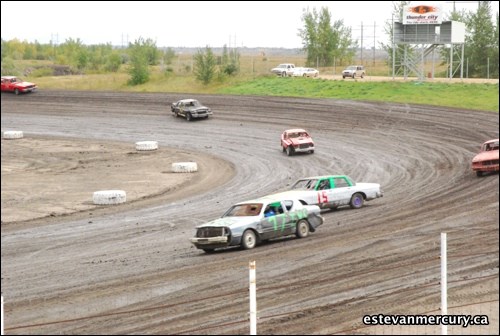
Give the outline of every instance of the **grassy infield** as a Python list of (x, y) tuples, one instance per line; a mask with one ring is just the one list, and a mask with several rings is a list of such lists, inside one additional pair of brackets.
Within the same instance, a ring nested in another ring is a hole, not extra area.
[[(153, 68), (150, 82), (134, 87), (127, 86), (128, 74), (124, 71), (113, 74), (94, 74), (58, 77), (26, 78), (37, 83), (40, 89), (93, 90), (143, 92), (164, 92), (220, 94), (285, 96), (395, 102), (455, 107), (474, 110), (493, 111), (499, 113), (499, 84), (477, 84), (424, 82), (406, 81), (396, 81), (378, 82), (363, 80), (334, 80), (303, 78), (282, 78), (269, 75), (269, 68), (287, 60), (246, 57), (242, 61), (241, 73), (236, 77), (215, 79), (208, 87), (196, 81), (191, 73), (192, 60), (179, 61), (172, 66), (173, 72), (167, 73), (158, 68)], [(388, 69), (374, 63), (371, 68), (367, 66), (368, 75), (377, 75), (388, 76)], [(321, 73), (340, 74), (342, 67), (321, 69)], [(303, 59), (290, 60), (300, 66)]]

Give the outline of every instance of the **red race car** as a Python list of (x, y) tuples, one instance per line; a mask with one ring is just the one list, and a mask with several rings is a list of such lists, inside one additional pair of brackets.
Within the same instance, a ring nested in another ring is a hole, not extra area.
[(294, 155), (296, 153), (314, 153), (315, 148), (314, 143), (311, 137), (308, 132), (303, 129), (297, 129), (292, 129), (286, 130), (282, 133), (281, 138), (281, 144), (283, 152), (286, 152), (288, 156)]
[(485, 142), (481, 145), (480, 152), (473, 158), (472, 163), (472, 170), (475, 171), (478, 177), (482, 176), (484, 172), (488, 172), (499, 171), (499, 139), (494, 139)]
[(26, 82), (15, 76), (1, 76), (1, 92), (14, 92), (17, 96), (17, 94), (22, 93), (32, 92), (37, 90), (37, 85), (34, 83)]

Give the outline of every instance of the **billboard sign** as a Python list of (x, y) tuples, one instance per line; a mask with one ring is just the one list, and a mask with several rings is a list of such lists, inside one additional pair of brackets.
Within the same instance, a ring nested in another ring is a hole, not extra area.
[(405, 6), (403, 10), (403, 24), (441, 24), (443, 20), (443, 13), (442, 9), (440, 5), (411, 5), (409, 6)]

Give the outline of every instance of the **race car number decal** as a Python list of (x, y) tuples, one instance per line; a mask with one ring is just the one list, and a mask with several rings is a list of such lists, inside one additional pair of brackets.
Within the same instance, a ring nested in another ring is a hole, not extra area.
[(318, 191), (317, 197), (318, 199), (318, 203), (328, 203), (328, 196), (326, 192), (327, 191)]

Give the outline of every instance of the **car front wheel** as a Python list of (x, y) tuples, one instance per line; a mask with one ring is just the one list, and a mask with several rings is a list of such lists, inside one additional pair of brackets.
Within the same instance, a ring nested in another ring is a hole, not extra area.
[(292, 156), (293, 154), (293, 150), (291, 146), (289, 146), (286, 148), (286, 152), (288, 156)]
[(306, 220), (302, 219), (297, 224), (296, 232), (296, 236), (299, 238), (304, 238), (308, 236), (309, 232), (309, 224)]
[(241, 247), (245, 250), (254, 248), (256, 246), (257, 240), (255, 233), (251, 230), (246, 230), (243, 234), (242, 238)]
[(186, 115), (186, 119), (187, 121), (191, 121), (192, 120), (192, 116), (191, 113), (187, 112)]
[(14, 91), (15, 94), (18, 95), (19, 95), (19, 89), (16, 88)]
[(364, 202), (364, 198), (363, 198), (362, 194), (358, 193), (354, 193), (356, 194), (352, 195), (350, 203), (350, 207), (353, 209), (358, 209), (362, 207)]

